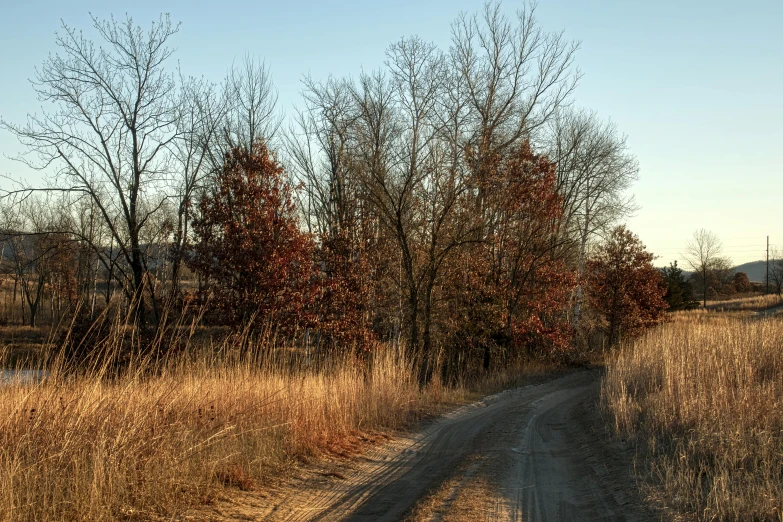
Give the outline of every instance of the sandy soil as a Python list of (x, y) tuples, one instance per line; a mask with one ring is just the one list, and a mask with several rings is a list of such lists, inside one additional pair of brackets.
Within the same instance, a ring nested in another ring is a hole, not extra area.
[(541, 384), (503, 392), (448, 414), (419, 432), (376, 447), (360, 457), (302, 480), (298, 487), (263, 494), (253, 493), (216, 507), (210, 518), (214, 520), (358, 521), (485, 520), (536, 521), (655, 520), (655, 516), (643, 508), (630, 475), (631, 455), (621, 446), (607, 438), (595, 416), (600, 375), (597, 370), (579, 372)]

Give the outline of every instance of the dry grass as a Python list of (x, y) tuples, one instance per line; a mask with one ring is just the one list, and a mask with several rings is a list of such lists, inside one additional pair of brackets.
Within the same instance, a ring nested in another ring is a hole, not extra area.
[(465, 470), (461, 469), (460, 474), (443, 482), (433, 491), (420, 500), (406, 517), (404, 522), (468, 522), (498, 520), (500, 511), (499, 500), (495, 494), (498, 485), (493, 483), (485, 475), (475, 476), (465, 476)]
[[(161, 361), (151, 357), (124, 363), (126, 369), (118, 373), (113, 355), (140, 341), (126, 324), (114, 323), (92, 352), (110, 355), (94, 359), (89, 369), (72, 370), (58, 358), (48, 368), (49, 376), (41, 382), (0, 383), (0, 522), (52, 520), (167, 520), (198, 504), (210, 503), (221, 496), (221, 488), (252, 490), (279, 481), (301, 464), (322, 456), (351, 456), (376, 435), (407, 427), (421, 418), (476, 395), (464, 386), (446, 388), (436, 380), (420, 391), (412, 364), (402, 351), (381, 345), (367, 361), (350, 354), (321, 357), (313, 362), (300, 351), (277, 346), (273, 339), (255, 340), (246, 333), (231, 334), (215, 345), (200, 335), (195, 321), (192, 325), (177, 323), (164, 335), (152, 340), (153, 353), (166, 343), (185, 348), (174, 359)], [(515, 383), (520, 369), (508, 369), (485, 379), (479, 386), (485, 392)], [(546, 370), (544, 365), (529, 365), (527, 375)]]
[(647, 449), (650, 491), (674, 513), (696, 520), (783, 520), (783, 322), (780, 318), (742, 319), (730, 315), (694, 313), (658, 328), (610, 358), (602, 391), (602, 404), (611, 414), (617, 433), (634, 441)]
[(783, 297), (776, 294), (768, 294), (750, 297), (718, 301), (707, 301), (706, 309), (713, 311), (759, 311), (783, 305)]
[[(0, 521), (152, 519), (173, 513), (195, 502), (209, 502), (220, 487), (257, 488), (290, 470), (292, 466), (327, 452), (338, 455), (352, 452), (363, 433), (402, 428), (443, 402), (460, 400), (462, 390), (446, 390), (436, 383), (421, 393), (409, 363), (393, 351), (381, 349), (368, 365), (348, 356), (329, 362), (317, 371), (273, 353), (249, 357), (246, 341), (231, 341), (208, 352), (164, 364), (151, 375), (141, 362), (120, 377), (106, 378), (99, 369), (76, 376), (59, 373), (57, 369), (42, 383), (0, 386)], [(245, 357), (231, 357), (242, 345)]]

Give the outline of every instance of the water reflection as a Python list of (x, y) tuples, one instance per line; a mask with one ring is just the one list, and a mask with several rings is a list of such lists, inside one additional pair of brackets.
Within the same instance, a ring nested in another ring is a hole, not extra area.
[(0, 385), (6, 385), (12, 383), (28, 384), (39, 381), (45, 377), (49, 373), (44, 370), (0, 370)]

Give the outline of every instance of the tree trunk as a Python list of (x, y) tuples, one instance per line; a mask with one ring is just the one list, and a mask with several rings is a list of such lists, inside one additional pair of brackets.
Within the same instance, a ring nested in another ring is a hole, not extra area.
[(582, 286), (583, 282), (586, 251), (586, 245), (588, 237), (590, 214), (589, 193), (590, 187), (588, 176), (587, 191), (585, 199), (585, 212), (584, 225), (580, 245), (577, 276), (576, 299), (574, 307), (573, 325), (578, 327), (581, 316), (581, 311), (583, 300), (583, 290)]
[(141, 262), (140, 251), (137, 245), (133, 247), (132, 253), (131, 268), (133, 276), (133, 306), (135, 307), (137, 316), (142, 324), (144, 321), (144, 314), (143, 281), (143, 266)]
[(585, 265), (586, 247), (587, 238), (585, 233), (581, 241), (577, 271), (577, 285), (575, 291), (576, 295), (575, 300), (573, 316), (573, 321), (574, 327), (578, 327), (581, 316), (581, 310), (583, 303), (583, 282)]
[[(9, 310), (13, 310), (15, 308), (17, 296), (18, 282), (18, 278), (16, 277), (15, 276), (14, 281), (13, 296), (11, 305), (9, 309)], [(13, 312), (11, 312), (11, 318), (12, 320), (12, 316)], [(23, 324), (24, 322), (24, 317), (22, 320)]]
[(29, 326), (34, 327), (36, 326), (37, 315), (38, 311), (38, 303), (36, 302), (34, 303), (30, 303), (29, 305), (30, 317)]
[(707, 277), (706, 266), (704, 266), (702, 270), (703, 286), (703, 305), (706, 309), (707, 303)]
[(179, 285), (180, 269), (186, 245), (186, 241), (188, 230), (187, 213), (187, 206), (183, 204), (180, 207), (178, 215), (178, 224), (172, 247), (171, 264), (171, 299), (179, 293)]
[(430, 281), (425, 291), (424, 314), (423, 320), (424, 322), (422, 345), (422, 358), (419, 376), (419, 383), (420, 387), (424, 387), (431, 381), (433, 370), (432, 366), (431, 329), (432, 288), (435, 281)]
[(419, 350), (418, 328), (418, 293), (414, 286), (410, 285), (408, 298), (409, 304), (409, 337), (410, 347), (414, 354)]

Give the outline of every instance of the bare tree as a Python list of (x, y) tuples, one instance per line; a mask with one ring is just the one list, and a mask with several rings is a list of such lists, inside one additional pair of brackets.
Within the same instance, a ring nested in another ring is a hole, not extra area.
[(769, 278), (775, 287), (778, 295), (783, 295), (783, 249), (779, 248), (774, 248), (771, 254), (772, 256), (772, 260), (770, 265)]
[(334, 236), (354, 218), (357, 211), (359, 187), (351, 168), (352, 164), (351, 156), (356, 139), (356, 122), (359, 117), (352, 86), (348, 81), (331, 79), (321, 84), (307, 77), (304, 81), (304, 109), (298, 111), (294, 118), (294, 124), (286, 136), (286, 150), (293, 175), (306, 186), (305, 197), (300, 204), (310, 231), (325, 235)]
[(387, 81), (383, 76), (363, 77), (361, 92), (356, 94), (360, 104), (361, 124), (361, 140), (365, 145), (361, 154), (363, 182), (370, 203), (376, 211), (384, 227), (391, 232), (398, 245), (402, 270), (405, 276), (406, 295), (408, 314), (409, 340), (414, 349), (421, 348), (423, 357), (421, 382), (428, 380), (430, 339), (425, 310), (425, 329), (422, 346), (420, 346), (419, 316), (426, 270), (422, 270), (420, 240), (425, 242), (426, 209), (418, 204), (417, 192), (423, 189), (427, 163), (434, 159), (431, 155), (439, 133), (435, 116), (440, 90), (443, 85), (443, 60), (436, 48), (414, 37), (394, 43), (387, 52), (390, 77)]
[(195, 198), (213, 171), (214, 157), (220, 137), (220, 131), (228, 132), (226, 120), (229, 108), (227, 95), (220, 96), (215, 86), (203, 80), (190, 78), (181, 80), (180, 100), (177, 106), (177, 122), (179, 138), (171, 143), (170, 148), (173, 167), (172, 184), (169, 191), (175, 200), (176, 207), (173, 213), (173, 234), (168, 254), (170, 262), (170, 283), (169, 296), (175, 296), (179, 290), (180, 269), (189, 244), (191, 209)]
[(581, 74), (571, 66), (579, 44), (566, 41), (561, 33), (545, 33), (535, 19), (535, 6), (526, 3), (513, 21), (502, 14), (500, 2), (488, 2), (481, 13), (473, 15), (462, 14), (452, 25), (452, 42), (450, 57), (452, 66), (464, 80), (470, 108), (468, 139), (481, 152), (476, 158), (478, 165), (487, 160), (488, 155), (500, 152), (542, 127), (558, 108), (567, 102)]
[(247, 54), (239, 64), (234, 64), (229, 71), (222, 86), (222, 101), (225, 111), (220, 120), (219, 132), (209, 149), (211, 161), (214, 170), (219, 170), (227, 153), (236, 146), (249, 151), (255, 141), (261, 139), (273, 145), (282, 122), (282, 115), (278, 112), (277, 103), (278, 95), (273, 83), (270, 70), (264, 62)]
[(16, 135), (28, 149), (28, 154), (22, 158), (27, 164), (40, 169), (51, 167), (57, 170), (53, 189), (82, 193), (91, 199), (130, 270), (130, 280), (123, 283), (132, 301), (138, 303), (143, 318), (145, 277), (144, 254), (141, 240), (142, 230), (166, 198), (160, 191), (169, 166), (168, 147), (180, 137), (175, 77), (164, 69), (173, 51), (167, 44), (178, 29), (165, 14), (146, 31), (135, 25), (131, 18), (102, 20), (93, 17), (93, 25), (105, 46), (97, 45), (75, 29), (63, 24), (56, 41), (61, 53), (49, 57), (37, 72), (33, 85), (41, 101), (53, 104), (55, 111), (29, 117), (25, 126), (2, 122), (2, 126)]
[(700, 229), (694, 232), (693, 238), (687, 243), (685, 250), (685, 257), (691, 268), (700, 276), (702, 285), (703, 295), (703, 303), (706, 307), (708, 281), (708, 276), (711, 270), (721, 262), (722, 244), (718, 237), (710, 231), (704, 229)]
[[(4, 242), (10, 246), (10, 257), (14, 270), (14, 274), (29, 312), (28, 325), (35, 327), (47, 292), (53, 304), (55, 283), (60, 283), (58, 275), (68, 264), (72, 264), (72, 242), (68, 234), (56, 231), (60, 228), (59, 223), (61, 217), (52, 212), (47, 201), (39, 197), (24, 199), (20, 204), (4, 205), (2, 211), (2, 218), (4, 233)], [(24, 304), (22, 314), (23, 324), (25, 321)]]
[[(105, 225), (93, 200), (79, 193), (73, 194), (65, 193), (60, 202), (60, 214), (67, 222), (64, 228), (78, 241), (76, 274), (77, 292), (77, 298), (89, 304), (90, 318), (94, 314), (97, 297), (101, 263), (107, 261), (102, 254), (103, 239), (108, 235), (108, 229)], [(111, 287), (111, 281), (106, 281), (107, 286)]]
[(449, 82), (450, 76), (445, 57), (434, 47), (415, 37), (394, 43), (387, 51), (389, 78), (387, 83), (381, 75), (363, 77), (360, 90), (355, 96), (359, 105), (359, 167), (365, 195), (383, 227), (396, 241), (399, 251), (402, 289), (407, 305), (407, 322), (410, 343), (420, 354), (419, 380), (422, 385), (430, 380), (434, 361), (432, 331), (436, 288), (447, 259), (462, 245), (477, 241), (477, 215), (465, 210), (470, 189), (461, 144), (458, 140), (462, 98)]
[(599, 120), (594, 113), (565, 109), (557, 113), (548, 123), (546, 147), (550, 157), (557, 165), (557, 189), (563, 200), (563, 213), (559, 225), (559, 234), (565, 245), (571, 239), (576, 241), (577, 275), (577, 285), (574, 298), (573, 325), (579, 325), (583, 297), (582, 286), (587, 246), (592, 238), (610, 230), (621, 219), (628, 216), (635, 208), (632, 196), (627, 195), (626, 191), (638, 177), (638, 160), (629, 152), (625, 136), (620, 135), (614, 123)]

